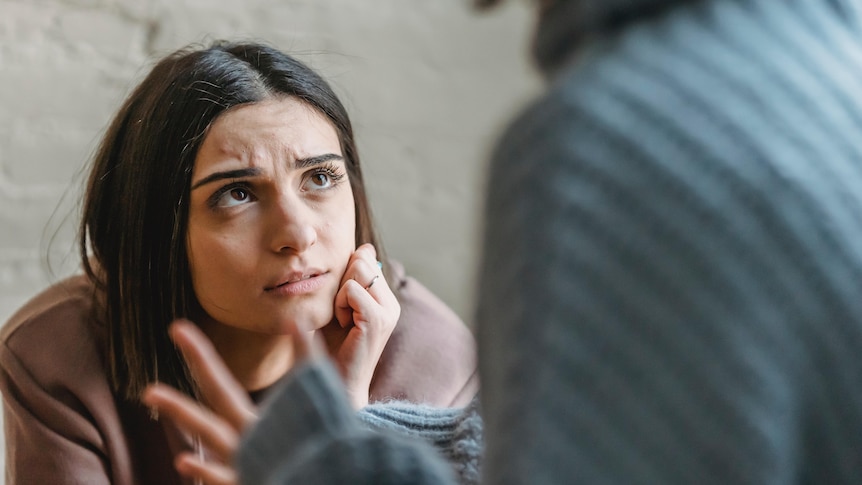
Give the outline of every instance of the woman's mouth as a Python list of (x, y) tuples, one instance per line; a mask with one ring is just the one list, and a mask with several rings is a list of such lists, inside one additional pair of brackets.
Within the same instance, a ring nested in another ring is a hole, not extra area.
[(330, 273), (326, 272), (319, 273), (317, 272), (307, 274), (289, 275), (284, 282), (271, 287), (265, 288), (265, 292), (276, 295), (289, 296), (311, 293), (319, 289), (325, 282), (326, 276)]

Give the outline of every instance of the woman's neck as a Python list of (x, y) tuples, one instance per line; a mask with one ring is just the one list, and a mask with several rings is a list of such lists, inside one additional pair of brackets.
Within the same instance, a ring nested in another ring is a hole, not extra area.
[(285, 335), (271, 335), (248, 331), (225, 325), (208, 318), (202, 318), (199, 325), (209, 338), (234, 376), (247, 391), (255, 391), (269, 387), (284, 375), (294, 364), (292, 338)]

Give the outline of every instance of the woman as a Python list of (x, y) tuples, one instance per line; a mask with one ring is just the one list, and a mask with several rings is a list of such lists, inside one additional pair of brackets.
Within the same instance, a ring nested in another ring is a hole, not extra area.
[[(3, 328), (0, 352), (0, 387), (5, 403), (7, 484), (22, 483), (188, 483), (173, 470), (173, 455), (196, 447), (170, 421), (150, 415), (139, 399), (146, 385), (160, 381), (195, 397), (200, 393), (184, 361), (168, 337), (167, 326), (176, 317), (187, 317), (198, 323), (253, 401), (259, 401), (293, 365), (291, 333), (295, 328), (319, 330), (338, 365), (354, 409), (375, 401), (401, 399), (443, 408), (467, 405), (476, 389), (472, 336), (451, 311), (395, 264), (390, 266), (378, 251), (350, 121), (341, 103), (324, 80), (297, 60), (262, 44), (216, 44), (208, 48), (180, 51), (160, 61), (119, 110), (95, 157), (84, 202), (80, 239), (85, 274), (63, 281), (29, 301)], [(442, 408), (441, 415), (456, 415)]]

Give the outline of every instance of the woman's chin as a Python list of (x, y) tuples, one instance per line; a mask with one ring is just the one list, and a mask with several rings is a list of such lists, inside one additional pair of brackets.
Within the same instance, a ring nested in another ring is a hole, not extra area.
[(309, 332), (319, 330), (328, 325), (329, 323), (334, 321), (332, 314), (331, 313), (327, 315), (309, 315), (304, 318), (297, 319), (295, 316), (281, 320), (277, 325), (278, 333), (289, 334), (296, 330)]

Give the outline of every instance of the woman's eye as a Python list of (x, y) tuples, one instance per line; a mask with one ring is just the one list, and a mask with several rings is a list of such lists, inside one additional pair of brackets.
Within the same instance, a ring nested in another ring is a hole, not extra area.
[(326, 166), (319, 167), (314, 169), (305, 175), (303, 186), (303, 190), (312, 191), (323, 191), (335, 188), (344, 180), (346, 175), (341, 167), (331, 166)]
[(329, 174), (322, 172), (318, 172), (313, 174), (310, 178), (311, 188), (314, 190), (324, 189), (329, 188), (332, 184), (332, 179)]
[(249, 190), (241, 187), (235, 187), (225, 191), (224, 193), (219, 196), (217, 205), (221, 207), (233, 207), (248, 202), (252, 200), (252, 195)]

